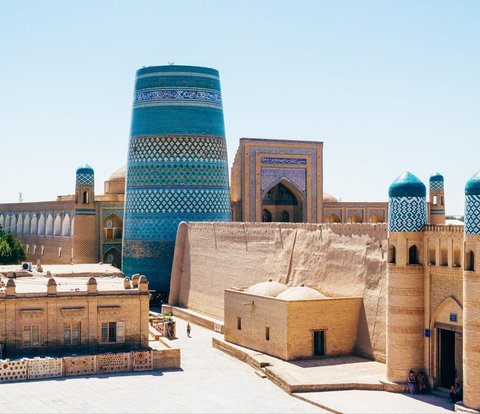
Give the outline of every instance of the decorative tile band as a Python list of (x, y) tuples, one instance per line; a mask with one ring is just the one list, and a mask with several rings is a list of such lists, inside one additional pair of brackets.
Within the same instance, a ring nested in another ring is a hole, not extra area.
[(276, 164), (297, 165), (305, 165), (307, 164), (307, 160), (303, 158), (293, 158), (273, 157), (261, 157), (261, 163), (268, 164)]
[(150, 73), (138, 75), (137, 76), (136, 78), (139, 79), (151, 77), (158, 77), (163, 76), (161, 77), (172, 76), (179, 76), (186, 77), (184, 76), (193, 77), (200, 77), (212, 79), (219, 80), (219, 77), (214, 75), (204, 73), (192, 72), (153, 72), (155, 73)]
[(217, 136), (197, 135), (150, 135), (148, 136), (137, 136), (131, 138), (129, 148), (129, 163), (135, 162), (174, 161), (183, 161), (218, 162), (225, 163), (227, 159), (227, 152), (225, 138)]
[(433, 190), (443, 190), (444, 188), (444, 182), (442, 181), (430, 181), (430, 189)]
[(94, 185), (94, 174), (88, 174), (80, 173), (76, 175), (76, 184), (79, 185)]
[(390, 232), (421, 232), (427, 222), (427, 210), (425, 197), (389, 197), (389, 216), (388, 223)]
[(163, 213), (176, 213), (180, 212), (191, 213), (224, 213), (230, 211), (230, 204), (228, 187), (221, 189), (205, 189), (201, 188), (189, 189), (129, 189), (127, 196), (125, 207), (126, 214), (135, 213), (147, 213), (154, 214), (153, 219), (159, 218), (156, 214)]
[(185, 88), (181, 89), (161, 88), (150, 88), (137, 91), (134, 96), (134, 108), (145, 106), (168, 105), (176, 105), (184, 103), (191, 104), (199, 104), (202, 106), (210, 106), (222, 109), (222, 101), (220, 92), (215, 90), (207, 89), (191, 89)]
[(466, 195), (465, 202), (465, 234), (480, 234), (480, 195)]
[(128, 184), (129, 188), (136, 187), (167, 186), (184, 187), (198, 186), (203, 187), (214, 187), (227, 188), (229, 184), (228, 179), (228, 171), (226, 163), (219, 164), (219, 163), (176, 162), (174, 163), (137, 164), (129, 166), (129, 179)]

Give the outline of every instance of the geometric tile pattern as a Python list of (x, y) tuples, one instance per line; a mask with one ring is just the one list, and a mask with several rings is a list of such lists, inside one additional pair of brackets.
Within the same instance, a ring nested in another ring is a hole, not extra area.
[(226, 163), (173, 162), (168, 163), (148, 163), (142, 164), (138, 163), (134, 164), (129, 167), (129, 187), (168, 186), (196, 186), (219, 187), (223, 188), (228, 187), (228, 176)]
[(131, 189), (127, 195), (125, 210), (126, 214), (135, 213), (151, 213), (155, 219), (160, 218), (155, 214), (164, 213), (221, 213), (230, 209), (229, 202), (229, 193), (228, 188), (220, 189), (190, 188), (188, 189), (178, 188), (176, 189)]
[(430, 189), (435, 190), (443, 190), (444, 188), (444, 182), (442, 181), (430, 181)]
[(79, 185), (94, 185), (94, 174), (84, 173), (77, 173), (76, 176), (76, 184)]
[(184, 103), (190, 105), (222, 108), (222, 100), (219, 91), (209, 89), (189, 88), (178, 89), (164, 88), (146, 88), (137, 91), (134, 96), (134, 108), (149, 106), (172, 105), (178, 105)]
[(304, 165), (308, 164), (306, 159), (295, 158), (265, 157), (261, 157), (261, 163), (270, 164), (277, 164), (298, 165)]
[(224, 163), (227, 158), (227, 151), (224, 137), (200, 135), (160, 135), (156, 136), (142, 136), (132, 137), (129, 147), (129, 161), (133, 163), (162, 161), (171, 162), (189, 161), (202, 162), (217, 162)]
[(303, 168), (277, 168), (261, 167), (261, 187), (262, 195), (265, 190), (271, 187), (275, 183), (279, 181), (284, 178), (293, 183), (300, 190), (304, 193), (306, 189), (306, 170)]
[(390, 232), (421, 232), (427, 222), (427, 217), (426, 198), (418, 196), (407, 197), (406, 195), (402, 197), (389, 197), (389, 214), (388, 223)]
[(480, 195), (466, 195), (465, 202), (465, 234), (480, 234)]

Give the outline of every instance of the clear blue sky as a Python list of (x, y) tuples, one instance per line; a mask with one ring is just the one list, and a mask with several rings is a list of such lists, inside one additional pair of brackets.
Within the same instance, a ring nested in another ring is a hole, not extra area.
[(220, 70), (230, 165), (241, 137), (324, 140), (324, 189), (345, 201), (386, 201), (389, 183), (407, 169), (427, 183), (429, 175), (437, 169), (445, 175), (447, 214), (463, 214), (465, 181), (480, 168), (480, 1), (319, 1), (178, 1), (0, 1), (0, 134), (2, 166), (0, 178), (0, 202), (16, 201), (21, 190), (25, 201), (53, 200), (58, 194), (73, 194), (76, 167), (86, 161), (96, 169), (96, 192), (103, 193), (103, 180), (126, 161), (135, 70), (141, 67), (169, 63), (208, 66)]

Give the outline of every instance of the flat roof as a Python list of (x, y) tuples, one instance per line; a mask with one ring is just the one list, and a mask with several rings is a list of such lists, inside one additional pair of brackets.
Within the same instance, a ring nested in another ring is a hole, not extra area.
[[(22, 294), (29, 293), (47, 293), (47, 285), (50, 277), (35, 275), (32, 276), (18, 277), (14, 279), (16, 289), (16, 293)], [(91, 277), (78, 276), (80, 277), (63, 277), (55, 276), (54, 278), (57, 285), (57, 292), (67, 293), (72, 292), (87, 292), (88, 281)], [(97, 289), (99, 292), (112, 291), (125, 291), (124, 284), (124, 278), (115, 276), (96, 277), (97, 285)], [(0, 276), (0, 281), (6, 285), (9, 278), (4, 275)]]
[(48, 271), (54, 276), (76, 277), (83, 276), (88, 277), (115, 276), (124, 277), (123, 272), (110, 264), (91, 263), (93, 264), (41, 264), (42, 272), (38, 272), (36, 264), (32, 263), (32, 272), (23, 270), (21, 264), (15, 265), (0, 265), (0, 273), (6, 274), (15, 272), (18, 277), (29, 276), (46, 276)]

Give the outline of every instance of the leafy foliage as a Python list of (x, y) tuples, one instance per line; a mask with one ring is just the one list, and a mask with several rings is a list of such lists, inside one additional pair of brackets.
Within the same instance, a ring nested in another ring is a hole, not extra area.
[(19, 240), (14, 237), (10, 231), (5, 232), (0, 225), (0, 264), (18, 264), (22, 260), (26, 258), (25, 250)]

